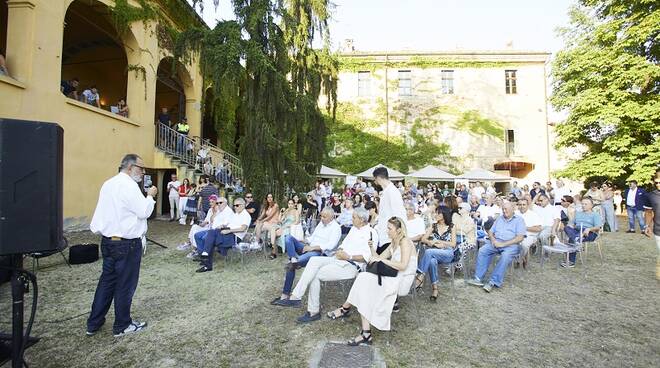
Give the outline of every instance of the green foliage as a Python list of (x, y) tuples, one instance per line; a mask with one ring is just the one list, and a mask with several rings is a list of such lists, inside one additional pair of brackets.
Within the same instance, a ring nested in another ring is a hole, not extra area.
[[(175, 57), (185, 61), (198, 52), (203, 75), (211, 87), (210, 104), (205, 107), (213, 110), (213, 117), (222, 147), (234, 146), (240, 157), (247, 184), (260, 196), (272, 191), (277, 198), (287, 187), (299, 191), (310, 187), (325, 155), (326, 121), (318, 105), (319, 97), (324, 94), (327, 99), (326, 111), (331, 116), (335, 114), (337, 61), (329, 51), (327, 22), (329, 2), (325, 0), (293, 0), (284, 2), (273, 0), (233, 0), (237, 21), (221, 22), (212, 31), (200, 28), (186, 30), (178, 37), (174, 47)], [(325, 46), (317, 50), (311, 46), (319, 33)]]
[(454, 127), (458, 130), (466, 129), (476, 135), (488, 135), (500, 140), (504, 141), (504, 128), (496, 121), (481, 116), (479, 112), (475, 110), (467, 111), (461, 114), (460, 118), (456, 122)]
[(135, 22), (142, 21), (147, 27), (148, 21), (157, 19), (157, 12), (155, 8), (145, 0), (138, 0), (140, 7), (134, 7), (128, 4), (128, 0), (115, 0), (115, 6), (111, 8), (111, 18), (119, 34), (128, 32), (131, 25)]
[(568, 148), (580, 152), (560, 174), (576, 179), (594, 176), (604, 176), (616, 182), (634, 178), (641, 183), (648, 183), (660, 160), (660, 17), (660, 8), (657, 1), (641, 0), (628, 1), (616, 0), (582, 0), (579, 5), (571, 10), (571, 26), (562, 31), (567, 43), (566, 48), (558, 53), (552, 67), (552, 75), (554, 80), (552, 102), (555, 108), (568, 112), (567, 120), (556, 127), (558, 148)]
[(458, 61), (448, 60), (441, 57), (427, 56), (411, 56), (408, 60), (400, 61), (394, 61), (381, 59), (371, 56), (357, 56), (343, 55), (338, 58), (339, 62), (339, 69), (342, 71), (350, 71), (354, 72), (361, 71), (375, 71), (376, 69), (391, 68), (395, 69), (408, 68), (420, 68), (424, 69), (429, 68), (500, 68), (518, 65), (510, 62), (482, 61)]
[(445, 144), (438, 144), (434, 142), (435, 135), (424, 130), (422, 125), (415, 123), (411, 127), (410, 138), (411, 142), (406, 142), (400, 137), (390, 137), (388, 141), (383, 133), (377, 132), (371, 132), (365, 128), (381, 125), (385, 119), (384, 112), (377, 114), (375, 119), (364, 119), (362, 111), (360, 107), (350, 103), (344, 102), (338, 104), (335, 123), (328, 120), (329, 130), (327, 152), (337, 152), (326, 159), (327, 165), (348, 173), (355, 173), (379, 163), (404, 172), (416, 170), (429, 164), (442, 165), (440, 158), (446, 155), (449, 151), (449, 146)]

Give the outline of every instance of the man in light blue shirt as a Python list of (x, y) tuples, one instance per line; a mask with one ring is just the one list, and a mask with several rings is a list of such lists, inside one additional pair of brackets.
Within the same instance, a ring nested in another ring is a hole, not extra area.
[[(513, 203), (506, 201), (502, 207), (503, 215), (498, 217), (492, 226), (488, 231), (488, 238), (484, 246), (479, 249), (476, 265), (475, 277), (467, 283), (482, 287), (486, 292), (490, 292), (494, 287), (501, 288), (505, 272), (513, 260), (520, 252), (520, 245), (526, 234), (526, 226), (523, 218), (514, 214), (515, 207)], [(487, 271), (493, 257), (499, 253), (500, 258), (492, 272), (489, 282), (485, 285), (482, 281)]]

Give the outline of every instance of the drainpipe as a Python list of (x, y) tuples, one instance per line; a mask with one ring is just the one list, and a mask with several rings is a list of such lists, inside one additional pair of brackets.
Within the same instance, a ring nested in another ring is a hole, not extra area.
[(385, 57), (385, 94), (386, 116), (386, 142), (389, 142), (389, 110), (388, 89), (388, 54), (386, 54)]

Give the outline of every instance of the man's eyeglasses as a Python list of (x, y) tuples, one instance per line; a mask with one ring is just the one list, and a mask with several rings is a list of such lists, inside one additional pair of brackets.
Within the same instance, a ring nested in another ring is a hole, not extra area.
[(250, 199), (254, 198), (251, 196), (246, 196), (245, 198)]
[(145, 168), (142, 166), (135, 164), (134, 164), (131, 166), (139, 168), (140, 170), (145, 171)]
[(237, 207), (243, 206), (240, 204), (234, 204), (235, 209)]

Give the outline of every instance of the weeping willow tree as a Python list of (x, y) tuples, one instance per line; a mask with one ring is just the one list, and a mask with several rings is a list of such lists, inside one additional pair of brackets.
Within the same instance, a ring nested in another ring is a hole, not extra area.
[(223, 147), (235, 147), (242, 162), (244, 175), (248, 184), (258, 196), (270, 191), (278, 195), (285, 189), (303, 190), (309, 187), (324, 158), (327, 128), (318, 100), (325, 95), (327, 113), (335, 116), (338, 61), (329, 52), (329, 33), (328, 24), (331, 6), (329, 0), (232, 0), (237, 21), (220, 22), (213, 30), (201, 29), (187, 29), (178, 36), (175, 45), (175, 56), (184, 60), (198, 54), (202, 73), (209, 84), (212, 95), (210, 106), (215, 125)]

